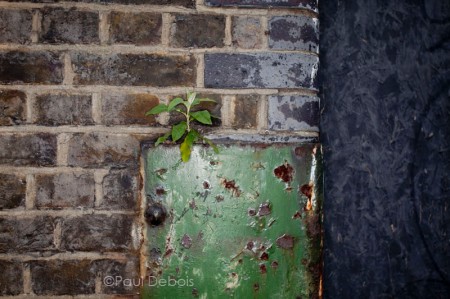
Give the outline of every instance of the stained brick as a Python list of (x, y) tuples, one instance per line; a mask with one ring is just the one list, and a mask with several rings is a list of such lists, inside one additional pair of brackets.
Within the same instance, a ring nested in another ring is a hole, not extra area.
[(132, 136), (117, 134), (95, 133), (78, 133), (73, 135), (69, 142), (68, 163), (69, 166), (87, 167), (137, 167), (139, 158), (139, 141)]
[(19, 219), (13, 218), (0, 218), (0, 253), (19, 253), (54, 250), (53, 238), (54, 222), (51, 217), (38, 217), (34, 218)]
[(124, 280), (129, 278), (129, 282), (116, 280), (116, 282), (120, 282), (109, 286), (103, 283), (101, 289), (102, 293), (111, 294), (136, 294), (139, 290), (139, 286), (133, 286), (133, 284), (130, 285), (130, 280), (135, 279), (135, 285), (140, 277), (139, 268), (139, 263), (137, 258), (132, 257), (128, 257), (127, 260), (113, 260), (105, 259), (96, 261), (98, 272), (102, 278), (109, 276), (114, 277), (119, 277)]
[(54, 84), (62, 83), (63, 79), (63, 64), (59, 53), (38, 51), (34, 52), (24, 52), (16, 51), (4, 52), (0, 52), (0, 83), (13, 84), (15, 83)]
[(39, 41), (45, 43), (57, 44), (61, 43), (80, 44), (99, 43), (99, 17), (98, 13), (85, 11), (80, 11), (73, 9), (66, 10), (61, 8), (45, 8), (41, 11), (42, 15), (42, 32), (41, 30)]
[(35, 123), (41, 125), (55, 126), (56, 125), (87, 125), (95, 123), (92, 118), (92, 101), (91, 96), (87, 95), (48, 94), (37, 96), (34, 105)]
[(32, 15), (31, 11), (27, 10), (0, 10), (0, 43), (18, 43), (23, 44), (31, 42), (32, 19)]
[(181, 15), (176, 15), (173, 23), (171, 27), (171, 38), (170, 45), (174, 47), (193, 47), (200, 48), (221, 47), (224, 45), (225, 31), (225, 17), (217, 15), (189, 15), (179, 14)]
[(33, 292), (38, 295), (66, 295), (89, 294), (93, 294), (95, 291), (96, 266), (94, 262), (89, 260), (68, 260), (64, 261), (60, 260), (50, 260), (48, 261), (33, 261), (29, 262), (31, 271), (31, 284)]
[(10, 174), (0, 174), (0, 210), (7, 209), (13, 209), (18, 207), (22, 207), (24, 206), (26, 190), (26, 182), (24, 177)]
[[(221, 95), (215, 94), (198, 94), (197, 98), (208, 98), (213, 100), (216, 102), (203, 102), (198, 105), (193, 107), (190, 111), (208, 110), (212, 116), (212, 127), (216, 127), (221, 125), (221, 118), (222, 99)], [(169, 125), (173, 125), (181, 121), (186, 120), (184, 116), (176, 112), (170, 112)], [(181, 97), (185, 98), (185, 95), (178, 95), (172, 98)], [(203, 130), (209, 127), (205, 126), (202, 127)], [(195, 122), (194, 125), (195, 127)]]
[(269, 22), (269, 47), (273, 49), (288, 50), (304, 50), (318, 53), (319, 49), (319, 36), (318, 19), (305, 16), (279, 16), (275, 17), (272, 17)]
[(139, 191), (139, 186), (137, 174), (127, 170), (111, 170), (104, 178), (102, 183), (103, 191), (103, 199), (100, 208), (103, 209), (113, 209), (120, 210), (124, 209), (128, 210), (133, 209), (137, 209), (138, 207), (137, 203)]
[(132, 245), (132, 230), (133, 216), (125, 215), (114, 215), (110, 216), (104, 215), (86, 215), (79, 217), (64, 219), (62, 226), (62, 231), (61, 248), (71, 251), (98, 251), (102, 252), (107, 251), (114, 251), (129, 252), (133, 250)]
[(235, 100), (234, 111), (234, 115), (232, 123), (232, 127), (238, 129), (253, 129), (257, 127), (258, 121), (258, 108), (260, 100), (259, 96), (255, 95), (237, 95)]
[(264, 88), (302, 88), (317, 89), (316, 75), (318, 67), (318, 57), (311, 55), (292, 53), (287, 54), (277, 53), (237, 54), (205, 54), (205, 86), (213, 88), (251, 88), (255, 87)]
[(162, 17), (160, 14), (148, 13), (136, 13), (112, 12), (109, 17), (110, 19), (110, 28), (109, 30), (111, 43), (131, 44), (142, 45), (153, 45), (161, 43), (161, 35)]
[(4, 90), (0, 92), (0, 126), (16, 125), (26, 123), (26, 94), (20, 91), (16, 90)]
[(319, 100), (317, 97), (303, 96), (271, 96), (269, 99), (268, 115), (269, 119), (269, 129), (274, 130), (295, 130), (318, 131), (319, 119)]
[(17, 295), (22, 293), (23, 287), (23, 270), (22, 263), (16, 260), (0, 260), (0, 296), (9, 295)]
[(41, 208), (54, 208), (81, 207), (85, 208), (94, 206), (95, 192), (95, 183), (93, 175), (89, 173), (63, 173), (61, 174), (44, 174), (36, 175), (35, 179), (36, 189), (36, 207)]
[(76, 0), (78, 1), (70, 0), (7, 0), (10, 2), (29, 2), (38, 3), (61, 2), (75, 2), (88, 3), (111, 4), (137, 5), (163, 5), (180, 6), (184, 7), (191, 8), (195, 7), (195, 0)]
[(168, 56), (153, 54), (115, 54), (103, 56), (85, 53), (72, 54), (72, 64), (75, 74), (74, 83), (80, 85), (100, 84), (109, 85), (156, 86), (162, 87), (167, 86), (191, 86), (195, 85), (196, 73), (196, 61), (192, 56), (184, 55), (172, 55)]
[(130, 94), (104, 93), (102, 96), (102, 123), (108, 125), (153, 125), (157, 124), (155, 116), (145, 116), (146, 112), (155, 106), (159, 104), (159, 98), (150, 94)]
[(0, 164), (7, 164), (17, 166), (52, 166), (56, 164), (56, 158), (57, 144), (55, 135), (44, 133), (40, 133), (36, 134), (4, 134), (0, 135)]
[(241, 7), (254, 7), (258, 8), (277, 7), (303, 8), (309, 9), (314, 11), (318, 10), (317, 0), (205, 0), (205, 5), (216, 6), (222, 6), (226, 7), (230, 6)]
[(262, 47), (262, 35), (264, 34), (262, 26), (259, 18), (244, 16), (237, 17), (232, 17), (232, 26), (233, 45), (241, 48), (250, 49), (256, 49)]

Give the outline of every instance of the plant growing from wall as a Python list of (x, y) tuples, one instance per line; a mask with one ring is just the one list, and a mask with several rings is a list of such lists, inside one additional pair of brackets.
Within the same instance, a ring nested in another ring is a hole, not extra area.
[(218, 152), (218, 148), (212, 141), (205, 137), (198, 131), (191, 127), (192, 122), (197, 122), (204, 125), (212, 125), (211, 115), (208, 110), (192, 111), (192, 108), (203, 102), (215, 102), (214, 100), (207, 98), (197, 98), (197, 94), (194, 92), (186, 92), (186, 100), (180, 97), (172, 99), (168, 105), (164, 104), (160, 104), (154, 107), (150, 110), (146, 112), (146, 116), (159, 114), (165, 112), (170, 112), (174, 111), (183, 115), (185, 119), (172, 126), (170, 131), (156, 140), (155, 145), (156, 147), (170, 138), (174, 142), (181, 141), (180, 150), (181, 158), (183, 162), (187, 162), (190, 158), (193, 144), (200, 140), (210, 145), (217, 154)]

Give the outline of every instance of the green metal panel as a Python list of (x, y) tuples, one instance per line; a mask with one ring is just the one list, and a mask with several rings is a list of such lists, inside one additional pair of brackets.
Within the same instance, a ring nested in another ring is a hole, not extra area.
[(145, 169), (145, 190), (147, 197), (146, 219), (148, 248), (146, 281), (142, 298), (318, 298), (320, 290), (322, 234), (320, 146), (313, 144), (294, 145), (284, 144), (268, 145), (219, 145), (220, 153), (216, 154), (208, 147), (196, 145), (188, 163), (179, 162), (179, 147), (163, 146), (144, 149)]

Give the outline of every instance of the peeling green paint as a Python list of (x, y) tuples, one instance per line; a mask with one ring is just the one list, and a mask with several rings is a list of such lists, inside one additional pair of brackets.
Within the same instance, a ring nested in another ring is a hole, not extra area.
[(290, 145), (275, 144), (271, 145), (220, 145), (220, 154), (215, 154), (212, 149), (199, 145), (195, 146), (189, 163), (180, 163), (177, 147), (164, 146), (144, 149), (145, 169), (145, 190), (147, 197), (147, 244), (148, 248), (146, 281), (142, 298), (319, 298), (321, 267), (321, 192), (320, 149), (316, 144)]

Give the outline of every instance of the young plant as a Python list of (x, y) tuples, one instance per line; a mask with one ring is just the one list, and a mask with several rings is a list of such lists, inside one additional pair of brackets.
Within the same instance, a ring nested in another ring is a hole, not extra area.
[(181, 114), (185, 117), (185, 121), (182, 121), (172, 126), (171, 130), (163, 136), (159, 137), (155, 143), (155, 147), (166, 141), (170, 137), (174, 143), (181, 139), (182, 141), (180, 148), (181, 160), (186, 163), (190, 158), (193, 144), (200, 140), (209, 144), (213, 148), (216, 153), (218, 153), (218, 148), (212, 141), (201, 135), (198, 131), (191, 127), (191, 123), (195, 121), (201, 124), (208, 125), (212, 125), (211, 116), (208, 110), (195, 111), (191, 111), (193, 107), (198, 105), (203, 102), (215, 102), (214, 100), (206, 98), (197, 98), (197, 94), (194, 92), (187, 92), (186, 100), (180, 97), (172, 99), (168, 105), (164, 104), (160, 104), (154, 107), (145, 114), (146, 116), (159, 114), (165, 112), (170, 112), (175, 111)]

